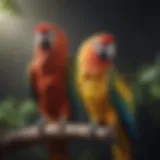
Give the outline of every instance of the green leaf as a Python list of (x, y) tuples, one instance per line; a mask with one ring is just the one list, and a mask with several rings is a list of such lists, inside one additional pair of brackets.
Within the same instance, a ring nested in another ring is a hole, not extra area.
[(36, 109), (35, 105), (31, 99), (20, 102), (12, 98), (7, 98), (7, 99), (1, 102), (0, 105), (0, 127), (3, 128), (5, 127), (10, 129), (24, 127), (26, 123), (27, 124), (29, 119), (33, 117), (35, 117), (36, 113), (37, 113), (37, 109)]
[(0, 12), (4, 13), (8, 13), (12, 15), (17, 15), (22, 13), (22, 12), (19, 6), (16, 1), (12, 0), (0, 0)]
[(34, 102), (33, 101), (29, 99), (30, 100), (26, 100), (21, 103), (20, 106), (19, 110), (19, 114), (21, 114), (25, 117), (23, 118), (26, 118), (32, 115), (37, 113), (37, 109)]
[(158, 99), (160, 98), (160, 84), (154, 83), (156, 84), (152, 84), (150, 87), (150, 92), (153, 96), (154, 97)]

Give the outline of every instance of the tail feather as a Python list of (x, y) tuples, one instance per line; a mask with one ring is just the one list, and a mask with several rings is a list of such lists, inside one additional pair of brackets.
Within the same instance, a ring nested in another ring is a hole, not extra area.
[(111, 76), (110, 95), (112, 105), (114, 106), (118, 115), (118, 116), (119, 121), (116, 127), (117, 139), (117, 143), (112, 146), (112, 150), (114, 158), (114, 160), (131, 160), (132, 158), (132, 148), (134, 144), (136, 137), (136, 122), (134, 112), (135, 110), (134, 97), (130, 87), (128, 85), (124, 80), (120, 74), (115, 71), (116, 72), (112, 72)]
[(110, 94), (111, 102), (112, 104), (115, 108), (118, 114), (119, 118), (119, 120), (121, 123), (122, 128), (124, 129), (130, 141), (134, 143), (134, 142), (136, 138), (136, 132), (137, 134), (136, 125), (136, 121), (134, 112), (136, 107), (134, 103), (134, 97), (132, 92), (129, 86), (124, 82), (122, 76), (115, 72), (113, 72), (111, 76)]
[(49, 145), (49, 160), (68, 160), (69, 158), (68, 146), (68, 142), (67, 142), (63, 140), (64, 141), (54, 141), (50, 144)]
[(112, 151), (114, 158), (114, 160), (131, 160), (132, 155), (131, 150), (131, 146), (132, 146), (127, 136), (126, 135), (125, 131), (123, 129), (120, 125), (117, 125), (116, 131), (117, 133), (117, 140), (116, 145), (115, 143), (112, 147)]

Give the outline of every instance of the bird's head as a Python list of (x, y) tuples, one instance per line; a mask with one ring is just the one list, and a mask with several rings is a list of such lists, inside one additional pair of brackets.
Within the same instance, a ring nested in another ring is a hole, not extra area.
[(56, 33), (54, 32), (52, 24), (48, 23), (42, 23), (38, 25), (37, 25), (35, 29), (35, 46), (44, 50), (47, 50), (52, 48), (55, 42), (56, 37)]
[(100, 33), (102, 34), (97, 34), (93, 36), (87, 40), (83, 44), (80, 52), (82, 53), (81, 60), (82, 60), (84, 65), (88, 66), (88, 68), (98, 68), (108, 69), (112, 66), (114, 58), (115, 58), (116, 53), (116, 49), (115, 38), (112, 34), (106, 33)]

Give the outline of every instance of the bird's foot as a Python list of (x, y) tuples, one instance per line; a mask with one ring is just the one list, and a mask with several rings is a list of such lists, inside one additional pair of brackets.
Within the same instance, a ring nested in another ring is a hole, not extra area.
[(97, 123), (95, 122), (91, 122), (89, 125), (89, 135), (94, 135), (97, 128)]
[(105, 134), (107, 138), (107, 140), (108, 142), (113, 144), (114, 143), (116, 142), (116, 132), (115, 127), (111, 126), (105, 126)]
[(43, 117), (44, 118), (40, 118), (40, 121), (38, 123), (38, 129), (43, 132), (45, 127), (48, 123), (47, 119)]
[(64, 130), (66, 126), (67, 122), (67, 119), (64, 117), (60, 117), (59, 121), (58, 119), (58, 123), (59, 125), (61, 130)]

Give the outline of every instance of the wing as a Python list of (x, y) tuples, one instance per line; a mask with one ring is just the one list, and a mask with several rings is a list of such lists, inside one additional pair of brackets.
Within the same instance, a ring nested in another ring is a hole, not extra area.
[(131, 89), (124, 80), (122, 76), (117, 72), (116, 71), (112, 71), (111, 73), (110, 93), (111, 101), (114, 106), (115, 107), (117, 112), (119, 116), (119, 119), (124, 130), (127, 135), (127, 136), (132, 142), (135, 140), (136, 132), (136, 124), (134, 112), (135, 108), (133, 93), (132, 93)]
[(88, 120), (88, 116), (86, 110), (84, 108), (83, 104), (77, 91), (76, 88), (75, 78), (76, 74), (75, 64), (75, 60), (73, 57), (71, 60), (70, 58), (69, 69), (69, 96), (70, 100), (72, 109), (72, 120), (74, 121), (78, 121), (80, 122)]

